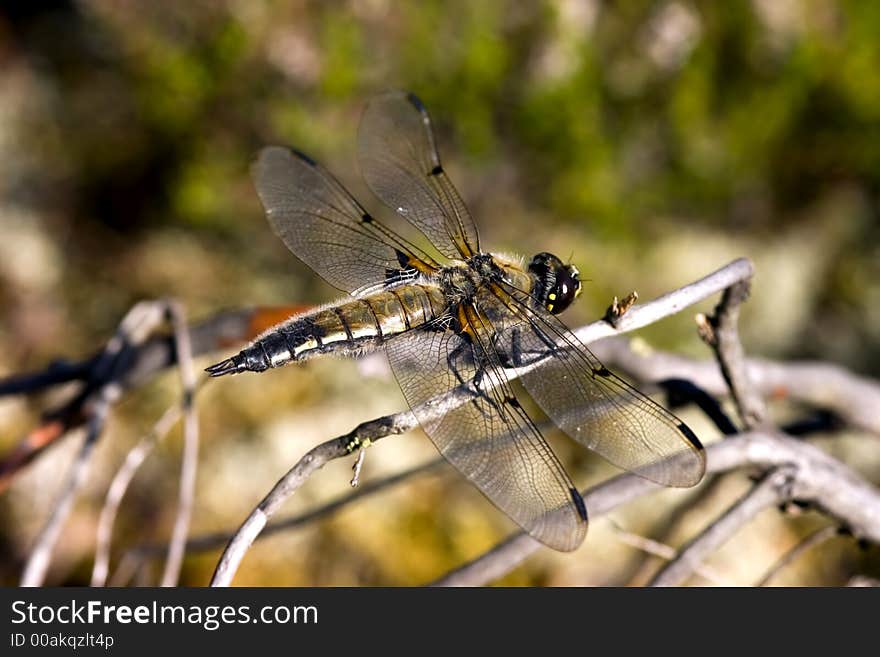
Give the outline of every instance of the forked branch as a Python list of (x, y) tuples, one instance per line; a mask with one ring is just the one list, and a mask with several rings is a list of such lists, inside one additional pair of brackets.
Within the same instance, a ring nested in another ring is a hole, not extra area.
[[(848, 467), (814, 446), (769, 430), (756, 430), (714, 443), (707, 447), (707, 473), (719, 473), (750, 466), (767, 469), (779, 467), (790, 468), (792, 478), (788, 491), (792, 497), (814, 503), (817, 508), (851, 529), (856, 536), (875, 542), (880, 541), (880, 491), (860, 477)], [(518, 532), (491, 550), (433, 583), (442, 586), (480, 586), (500, 578), (543, 546), (523, 532)], [(623, 474), (584, 492), (584, 500), (594, 519), (644, 495), (659, 489), (658, 485), (632, 474)]]

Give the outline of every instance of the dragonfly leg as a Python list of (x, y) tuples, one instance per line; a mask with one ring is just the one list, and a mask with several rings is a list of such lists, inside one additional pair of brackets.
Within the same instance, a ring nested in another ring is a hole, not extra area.
[(460, 386), (466, 385), (468, 380), (463, 377), (456, 362), (468, 354), (469, 349), (473, 356), (473, 350), (469, 341), (462, 341), (459, 345), (449, 352), (447, 356), (447, 364), (450, 370), (456, 378), (457, 381)]
[(447, 362), (449, 369), (455, 377), (460, 386), (465, 386), (469, 384), (478, 397), (470, 401), (485, 418), (490, 415), (482, 405), (481, 401), (496, 407), (494, 400), (482, 388), (482, 382), (485, 375), (485, 368), (477, 364), (473, 376), (463, 376), (461, 364), (469, 365), (477, 359), (470, 341), (464, 341), (447, 355)]
[(502, 366), (506, 368), (516, 368), (530, 365), (545, 359), (560, 349), (556, 344), (540, 331), (535, 330), (536, 336), (547, 346), (546, 350), (525, 349), (522, 344), (522, 337), (520, 327), (511, 328), (509, 350), (497, 346), (497, 350), (502, 360)]

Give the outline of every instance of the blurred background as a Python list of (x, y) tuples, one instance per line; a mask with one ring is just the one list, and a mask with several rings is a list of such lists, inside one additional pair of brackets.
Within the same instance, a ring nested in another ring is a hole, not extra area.
[[(781, 359), (821, 358), (876, 378), (880, 372), (880, 4), (839, 0), (758, 0), (716, 3), (677, 1), (607, 3), (594, 0), (500, 1), (201, 2), (83, 0), (3, 3), (0, 27), (0, 376), (45, 367), (54, 357), (84, 358), (102, 345), (136, 301), (173, 295), (196, 321), (226, 307), (321, 303), (340, 296), (288, 253), (267, 227), (247, 170), (260, 145), (292, 144), (328, 166), (370, 210), (380, 211), (356, 172), (355, 148), (358, 117), (369, 95), (394, 86), (419, 94), (433, 116), (446, 167), (478, 222), (484, 246), (528, 256), (544, 249), (573, 260), (588, 281), (581, 302), (564, 317), (573, 327), (600, 317), (612, 296), (637, 290), (644, 301), (689, 282), (742, 255), (754, 259), (758, 271), (741, 326), (747, 353)], [(199, 396), (202, 443), (193, 534), (232, 529), (304, 451), (367, 420), (405, 407), (398, 388), (380, 364), (327, 359), (263, 374), (213, 381)], [(350, 507), (326, 520), (261, 542), (247, 556), (235, 583), (287, 585), (419, 584), (477, 555), (513, 530), (511, 523), (447, 468), (440, 468)], [(623, 543), (618, 526), (680, 544), (749, 485), (745, 474), (735, 474), (706, 491), (667, 491), (593, 523), (586, 544), (572, 556), (543, 551), (502, 580), (506, 584), (638, 584), (660, 563)], [(56, 551), (49, 583), (87, 584), (91, 567), (97, 513), (112, 474), (134, 442), (179, 395), (178, 377), (169, 372), (123, 399), (100, 442), (88, 484)], [(30, 467), (0, 499), (0, 582), (13, 585), (78, 442), (69, 438)], [(115, 531), (114, 563), (128, 547), (168, 538), (176, 500), (181, 436), (175, 429), (134, 480)], [(790, 518), (772, 510), (742, 532), (709, 563), (722, 584), (753, 584), (783, 551), (826, 521), (814, 513)], [(876, 550), (858, 551), (850, 540), (834, 538), (781, 573), (775, 584), (841, 584), (857, 572), (880, 573)], [(433, 447), (420, 432), (385, 440), (367, 452), (364, 482), (434, 459)], [(693, 313), (713, 306), (708, 302), (639, 333), (654, 346), (697, 357), (710, 357), (694, 332)], [(348, 492), (349, 463), (339, 461), (319, 472), (281, 513), (292, 515)], [(0, 449), (10, 450), (52, 399), (0, 399)], [(880, 449), (860, 436), (836, 435), (823, 443), (876, 482), (880, 475)], [(614, 470), (561, 442), (560, 449), (578, 483), (600, 481)], [(216, 550), (187, 557), (182, 583), (205, 585), (220, 552)], [(144, 565), (138, 582), (156, 582), (162, 559)], [(696, 414), (684, 416), (708, 442), (714, 431)]]

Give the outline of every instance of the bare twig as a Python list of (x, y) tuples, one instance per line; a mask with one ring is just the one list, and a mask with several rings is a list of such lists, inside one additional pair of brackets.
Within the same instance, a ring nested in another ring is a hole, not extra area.
[[(700, 336), (713, 350), (742, 422), (747, 429), (753, 429), (762, 425), (766, 416), (764, 401), (749, 380), (745, 364), (745, 356), (738, 332), (738, 320), (742, 303), (749, 297), (751, 279), (743, 279), (726, 288), (711, 317), (700, 314), (696, 317)], [(769, 473), (733, 506), (684, 547), (652, 580), (653, 586), (669, 586), (681, 584), (694, 569), (701, 565), (706, 557), (725, 542), (742, 526), (768, 505), (778, 500), (788, 499), (784, 485), (789, 479), (785, 468)]]
[(575, 334), (583, 343), (590, 343), (600, 339), (625, 333), (650, 325), (679, 312), (685, 308), (704, 300), (726, 289), (737, 282), (750, 278), (754, 271), (751, 261), (745, 258), (739, 258), (695, 282), (661, 296), (647, 303), (634, 305), (612, 325), (603, 319), (576, 330)]
[(840, 534), (839, 528), (833, 525), (828, 525), (813, 532), (806, 537), (783, 555), (764, 575), (755, 585), (759, 587), (767, 586), (772, 579), (781, 571), (807, 551), (820, 544)]
[(635, 533), (626, 530), (612, 520), (610, 524), (614, 532), (615, 537), (621, 542), (652, 556), (655, 556), (667, 561), (673, 559), (677, 554), (677, 550), (671, 546)]
[(847, 583), (847, 587), (880, 587), (880, 579), (875, 578), (863, 575), (855, 575)]
[(353, 466), (352, 465), (353, 475), (350, 483), (351, 487), (356, 488), (359, 484), (360, 476), (366, 454), (366, 450), (371, 443), (368, 439), (359, 449), (357, 458)]
[(123, 497), (136, 473), (153, 449), (156, 443), (164, 437), (178, 420), (182, 412), (181, 405), (175, 404), (166, 410), (148, 434), (143, 437), (129, 452), (110, 484), (98, 522), (95, 558), (91, 580), (91, 587), (104, 586), (108, 572), (112, 534), (116, 516)]
[[(109, 587), (121, 587), (126, 585), (139, 571), (143, 567), (145, 563), (143, 559), (139, 560), (129, 554), (125, 554), (120, 561), (109, 582)], [(167, 548), (164, 544), (162, 547), (163, 551)]]
[(375, 442), (386, 436), (400, 434), (415, 427), (418, 423), (412, 412), (405, 412), (361, 424), (350, 433), (318, 445), (307, 453), (273, 488), (270, 492), (251, 513), (228, 544), (217, 566), (210, 586), (228, 586), (247, 550), (266, 525), (268, 521), (280, 507), (311, 475), (331, 460), (349, 455), (353, 446), (361, 443), (365, 439)]
[(169, 546), (168, 556), (160, 585), (167, 587), (176, 585), (179, 578), (192, 511), (195, 489), (199, 442), (197, 414), (194, 405), (196, 379), (192, 359), (193, 355), (183, 307), (175, 301), (168, 301), (167, 310), (173, 329), (183, 397), (182, 409), (184, 416), (184, 446), (181, 469), (178, 509)]
[[(292, 530), (326, 517), (347, 506), (365, 497), (375, 494), (422, 473), (437, 469), (446, 463), (445, 459), (437, 458), (423, 464), (407, 469), (384, 478), (360, 484), (356, 489), (329, 502), (306, 512), (269, 524), (255, 540), (258, 541), (276, 534)], [(210, 551), (222, 548), (233, 538), (234, 533), (230, 531), (213, 533), (191, 538), (186, 545), (186, 553), (190, 554)], [(139, 563), (145, 559), (159, 555), (165, 549), (164, 545), (156, 543), (137, 546), (126, 552), (123, 558)]]
[(128, 345), (141, 344), (161, 320), (161, 305), (150, 302), (141, 302), (133, 307), (122, 320), (115, 334), (108, 343), (95, 365), (95, 373), (104, 382), (89, 405), (83, 409), (89, 418), (85, 440), (70, 470), (50, 517), (39, 535), (23, 571), (21, 586), (41, 586), (49, 567), (51, 555), (65, 522), (71, 511), (77, 495), (85, 481), (88, 466), (94, 447), (105, 423), (110, 407), (119, 397), (121, 389), (116, 376), (120, 370), (119, 359)]
[(720, 301), (711, 317), (707, 318), (703, 315), (698, 315), (698, 324), (701, 336), (714, 350), (724, 378), (728, 385), (744, 425), (749, 429), (759, 427), (767, 415), (763, 400), (749, 380), (743, 348), (739, 338), (737, 325), (741, 304), (748, 298), (751, 282), (747, 279), (735, 283), (725, 290)]
[[(880, 405), (880, 385), (866, 378), (855, 375), (839, 366), (821, 362), (798, 362), (784, 363), (758, 358), (748, 358), (745, 362), (749, 382), (766, 398), (783, 398), (830, 410), (854, 427), (880, 436), (880, 414), (876, 410)], [(639, 341), (622, 338), (610, 338), (591, 344), (591, 348), (608, 366), (615, 366), (639, 380), (658, 380), (672, 378), (686, 379), (712, 394), (720, 396), (728, 394), (729, 390), (714, 361), (693, 359), (651, 349)]]
[[(107, 368), (106, 349), (80, 362), (50, 365), (45, 371), (14, 376), (0, 381), (0, 396), (14, 394), (33, 394), (51, 386), (70, 381), (80, 381), (79, 388), (72, 398), (45, 413), (41, 423), (20, 440), (18, 445), (0, 459), (0, 493), (6, 488), (17, 474), (47, 448), (75, 429), (85, 426), (90, 421), (85, 409), (95, 402), (103, 385), (112, 378), (113, 383), (126, 390), (142, 385), (157, 373), (178, 361), (173, 335), (157, 335), (137, 342), (121, 342), (111, 369)], [(271, 325), (305, 309), (302, 305), (272, 308), (248, 308), (220, 313), (188, 328), (193, 354), (198, 355), (218, 350), (253, 338)]]
[[(793, 498), (814, 502), (819, 509), (851, 528), (855, 535), (876, 542), (880, 541), (880, 491), (862, 479), (849, 468), (812, 445), (775, 432), (758, 430), (732, 437), (707, 446), (707, 473), (717, 473), (747, 466), (769, 467), (790, 466), (794, 474), (790, 492)], [(519, 532), (488, 552), (437, 580), (434, 584), (448, 586), (477, 586), (493, 581), (513, 569), (542, 546), (524, 532)], [(660, 487), (633, 474), (624, 474), (584, 492), (584, 500), (593, 518), (599, 517), (620, 506)]]
[(677, 586), (683, 583), (686, 579), (698, 566), (702, 565), (704, 559), (731, 538), (733, 534), (760, 512), (782, 501), (790, 498), (790, 490), (793, 474), (790, 468), (782, 467), (772, 471), (723, 514), (680, 550), (678, 556), (667, 564), (652, 580), (651, 586)]
[[(670, 541), (681, 534), (684, 528), (690, 525), (690, 519), (702, 509), (712, 506), (714, 500), (723, 494), (726, 482), (742, 476), (737, 470), (713, 473), (705, 478), (699, 487), (679, 503), (670, 505), (670, 511), (667, 515), (666, 521), (656, 528), (656, 539), (662, 541)], [(632, 580), (646, 583), (653, 577), (657, 569), (655, 564), (645, 563), (632, 575)]]
[(68, 476), (59, 494), (51, 514), (37, 538), (29, 556), (22, 575), (21, 586), (25, 587), (42, 586), (48, 570), (52, 553), (79, 492), (85, 482), (89, 464), (95, 445), (104, 425), (110, 404), (109, 398), (95, 404), (83, 443), (69, 471)]
[[(617, 538), (623, 543), (648, 554), (667, 561), (675, 559), (679, 553), (676, 549), (664, 543), (625, 530), (612, 520), (611, 525)], [(697, 564), (694, 569), (694, 573), (706, 580), (716, 585), (721, 586), (725, 585), (722, 578), (714, 569), (702, 564)]]

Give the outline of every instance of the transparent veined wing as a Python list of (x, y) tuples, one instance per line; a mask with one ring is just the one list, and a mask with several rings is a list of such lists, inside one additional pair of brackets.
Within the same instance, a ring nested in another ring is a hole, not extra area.
[(335, 287), (353, 293), (383, 284), (402, 271), (420, 270), (426, 273), (439, 267), (430, 258), (370, 215), (329, 172), (311, 159), (295, 150), (277, 146), (270, 146), (261, 150), (252, 167), (252, 176), (271, 227), (294, 254)]
[(614, 465), (666, 486), (689, 487), (698, 484), (705, 472), (705, 451), (692, 430), (677, 417), (615, 375), (555, 316), (531, 302), (525, 292), (505, 285), (488, 292), (505, 303), (518, 320), (498, 333), (496, 340), (510, 367), (535, 362), (541, 364), (521, 375), (520, 379), (531, 396), (554, 423), (576, 441), (596, 452)]
[[(389, 360), (404, 395), (427, 434), (444, 457), (487, 496), (490, 501), (539, 541), (558, 550), (573, 550), (582, 543), (587, 529), (587, 513), (580, 495), (544, 438), (516, 399), (491, 343), (491, 331), (474, 308), (464, 309), (468, 316), (470, 338), (441, 328), (414, 330), (390, 339), (386, 345)], [(427, 403), (465, 383), (475, 394), (474, 398), (451, 409), (439, 409)]]
[(362, 175), (370, 188), (382, 202), (406, 219), (425, 235), (440, 253), (449, 258), (467, 258), (479, 252), (479, 241), (477, 229), (464, 203), (443, 169), (437, 150), (428, 112), (416, 95), (401, 91), (390, 91), (376, 96), (369, 101), (362, 118), (358, 138), (358, 152)]

